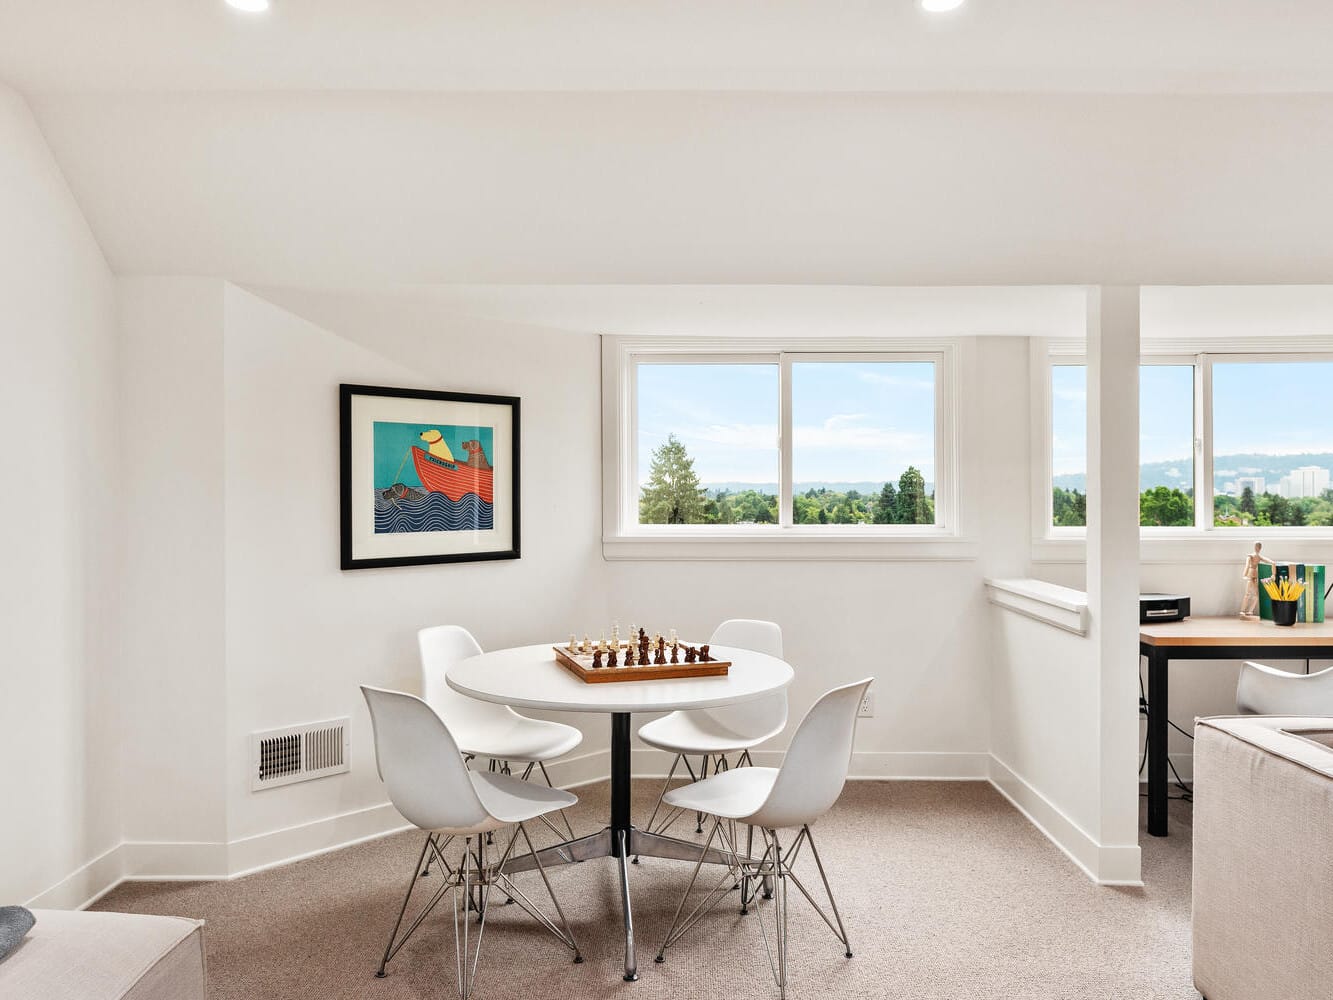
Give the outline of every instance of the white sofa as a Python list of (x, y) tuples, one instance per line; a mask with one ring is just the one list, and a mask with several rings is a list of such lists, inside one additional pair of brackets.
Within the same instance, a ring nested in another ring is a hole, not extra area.
[(1194, 753), (1193, 946), (1194, 985), (1207, 1000), (1325, 1000), (1333, 995), (1333, 798), (1333, 718), (1248, 717), (1199, 720)]
[(35, 910), (36, 924), (15, 951), (0, 963), (0, 998), (12, 1000), (205, 1000), (206, 974), (201, 921), (174, 917), (104, 912)]

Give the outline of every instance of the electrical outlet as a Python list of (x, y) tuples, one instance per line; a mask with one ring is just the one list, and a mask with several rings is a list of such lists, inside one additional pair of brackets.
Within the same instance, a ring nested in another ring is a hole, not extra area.
[(870, 718), (874, 717), (875, 711), (875, 694), (873, 689), (867, 689), (860, 703), (857, 714), (857, 718)]

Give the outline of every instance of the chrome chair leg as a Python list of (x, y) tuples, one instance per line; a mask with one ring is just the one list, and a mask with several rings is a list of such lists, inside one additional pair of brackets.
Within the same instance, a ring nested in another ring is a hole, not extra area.
[[(569, 840), (576, 839), (566, 810), (561, 809), (559, 813), (568, 833)], [(550, 778), (544, 763), (538, 760), (537, 764), (546, 782), (550, 788), (554, 789), (554, 785)], [(531, 772), (531, 764), (527, 770)], [(526, 772), (524, 776), (526, 778)]]
[(375, 974), (377, 978), (386, 978), (385, 968), (392, 954), (393, 945), (404, 916), (420, 870), (433, 841), (434, 833), (427, 833), (421, 852), (413, 869), (413, 875), (403, 899), (402, 905), (378, 969)]

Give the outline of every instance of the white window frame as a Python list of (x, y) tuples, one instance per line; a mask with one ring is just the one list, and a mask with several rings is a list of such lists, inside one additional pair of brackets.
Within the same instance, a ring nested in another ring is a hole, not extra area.
[[(958, 484), (959, 368), (970, 361), (969, 345), (963, 340), (795, 339), (636, 338), (603, 336), (603, 552), (607, 559), (765, 559), (868, 560), (975, 559), (979, 547), (962, 533)], [(935, 363), (935, 525), (792, 525), (792, 453), (791, 366), (803, 362), (858, 362), (890, 362), (929, 361)], [(773, 525), (643, 525), (638, 523), (637, 365), (654, 363), (766, 363), (778, 365), (779, 524)]]
[[(1333, 527), (1255, 527), (1243, 532), (1234, 528), (1216, 528), (1213, 523), (1214, 494), (1213, 407), (1212, 381), (1214, 365), (1229, 363), (1333, 362), (1333, 338), (1277, 338), (1260, 340), (1177, 341), (1159, 340), (1142, 342), (1140, 365), (1194, 365), (1195, 440), (1194, 445), (1195, 524), (1191, 527), (1140, 527), (1142, 561), (1148, 563), (1203, 562), (1233, 562), (1238, 541), (1273, 541), (1317, 545), (1321, 554), (1333, 547)], [(1086, 527), (1054, 527), (1052, 489), (1052, 367), (1060, 365), (1087, 365), (1083, 342), (1049, 340), (1038, 343), (1032, 353), (1033, 485), (1033, 559), (1042, 562), (1082, 562), (1086, 553)]]

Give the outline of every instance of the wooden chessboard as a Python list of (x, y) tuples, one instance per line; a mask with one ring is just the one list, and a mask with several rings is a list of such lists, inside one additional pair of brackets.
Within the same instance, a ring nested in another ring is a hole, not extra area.
[(705, 662), (652, 665), (627, 667), (623, 666), (592, 668), (592, 654), (572, 653), (564, 646), (553, 646), (557, 663), (586, 683), (599, 683), (716, 676), (724, 676), (728, 674), (731, 661), (711, 659)]

